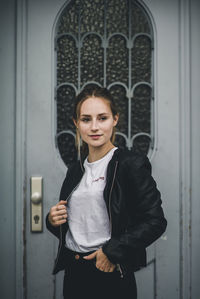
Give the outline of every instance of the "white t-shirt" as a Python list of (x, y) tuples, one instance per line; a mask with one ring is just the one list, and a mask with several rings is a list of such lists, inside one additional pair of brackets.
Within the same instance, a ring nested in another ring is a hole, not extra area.
[(73, 251), (80, 252), (87, 252), (99, 249), (104, 243), (110, 239), (111, 235), (109, 218), (105, 201), (102, 194), (106, 184), (106, 173), (108, 164), (112, 157), (114, 152), (117, 148), (116, 147), (112, 149), (101, 159), (91, 163), (86, 159), (84, 163), (85, 172), (80, 183), (68, 201), (67, 206), (68, 220), (69, 228), (66, 235), (66, 247)]

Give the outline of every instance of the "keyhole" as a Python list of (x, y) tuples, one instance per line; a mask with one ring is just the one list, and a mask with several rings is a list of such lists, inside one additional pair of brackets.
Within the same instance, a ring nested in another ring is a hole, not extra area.
[(35, 215), (34, 218), (35, 224), (38, 224), (40, 217), (37, 215)]

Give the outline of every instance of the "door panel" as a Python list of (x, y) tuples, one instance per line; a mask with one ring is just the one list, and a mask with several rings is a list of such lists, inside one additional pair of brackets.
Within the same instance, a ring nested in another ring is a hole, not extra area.
[[(55, 293), (55, 278), (51, 275), (53, 264), (55, 258), (58, 242), (46, 229), (45, 224), (45, 215), (52, 205), (58, 201), (59, 192), (65, 173), (65, 169), (59, 159), (54, 145), (53, 132), (54, 115), (52, 110), (53, 104), (53, 75), (52, 70), (53, 62), (52, 35), (55, 18), (64, 1), (40, 1), (36, 0), (28, 2), (28, 23), (27, 46), (27, 175), (28, 179), (27, 194), (27, 239), (26, 254), (27, 298), (53, 298)], [(29, 181), (32, 176), (41, 176), (43, 179), (43, 233), (30, 233), (30, 192)]]
[[(29, 0), (27, 10), (27, 105), (26, 153), (27, 163), (26, 162), (28, 180), (27, 186), (26, 247), (26, 277), (25, 286), (28, 299), (38, 298), (62, 298), (62, 272), (55, 277), (51, 275), (53, 264), (56, 254), (58, 242), (46, 229), (44, 217), (52, 205), (58, 201), (59, 192), (66, 170), (55, 147), (54, 138), (54, 77), (55, 71), (53, 42), (55, 22), (59, 12), (66, 1), (57, 1), (51, 0), (45, 1)], [(178, 54), (178, 18), (179, 14), (178, 5), (178, 0), (174, 1), (170, 0), (165, 3), (157, 0), (146, 0), (145, 3), (154, 23), (155, 47), (155, 140), (156, 146), (152, 157), (153, 173), (157, 181), (162, 194), (163, 204), (169, 224), (166, 234), (148, 249), (148, 267), (136, 273), (138, 288), (139, 299), (152, 298), (178, 298), (179, 280), (179, 147), (177, 142), (179, 135), (179, 92), (177, 84), (179, 77)], [(41, 176), (43, 180), (43, 233), (33, 233), (30, 229), (30, 180), (31, 176)]]
[[(157, 241), (154, 248), (156, 260), (154, 266), (154, 281), (153, 279), (154, 298), (179, 298), (179, 280), (180, 254), (179, 250), (180, 234), (180, 205), (179, 200), (180, 196), (179, 191), (180, 186), (179, 143), (179, 87), (177, 83), (180, 80), (179, 75), (179, 8), (178, 1), (145, 1), (154, 21), (155, 29), (155, 93), (156, 109), (155, 113), (156, 121), (156, 149), (152, 158), (153, 173), (155, 177), (162, 195), (164, 209), (168, 222), (167, 230), (161, 239)], [(148, 278), (145, 282), (141, 279), (138, 283), (138, 288), (139, 298), (147, 298), (143, 292), (146, 291), (146, 284), (148, 284)]]

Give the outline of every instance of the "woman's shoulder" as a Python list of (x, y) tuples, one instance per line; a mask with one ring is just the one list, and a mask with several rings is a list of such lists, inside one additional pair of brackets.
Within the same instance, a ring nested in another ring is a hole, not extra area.
[(136, 149), (134, 148), (130, 149), (132, 150), (126, 149), (117, 149), (115, 152), (115, 159), (119, 161), (120, 165), (125, 165), (126, 167), (130, 167), (139, 168), (145, 165), (151, 166), (150, 165), (148, 157)]
[(82, 168), (81, 161), (79, 160), (75, 160), (77, 161), (74, 161), (70, 163), (67, 165), (67, 169), (66, 176), (69, 176), (72, 172), (72, 174), (77, 172), (79, 172), (77, 173), (82, 172)]

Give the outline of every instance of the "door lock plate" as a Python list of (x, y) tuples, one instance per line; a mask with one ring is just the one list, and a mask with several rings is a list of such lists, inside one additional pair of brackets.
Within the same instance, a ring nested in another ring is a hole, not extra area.
[(43, 230), (43, 186), (43, 181), (42, 177), (31, 177), (31, 232), (42, 232)]

